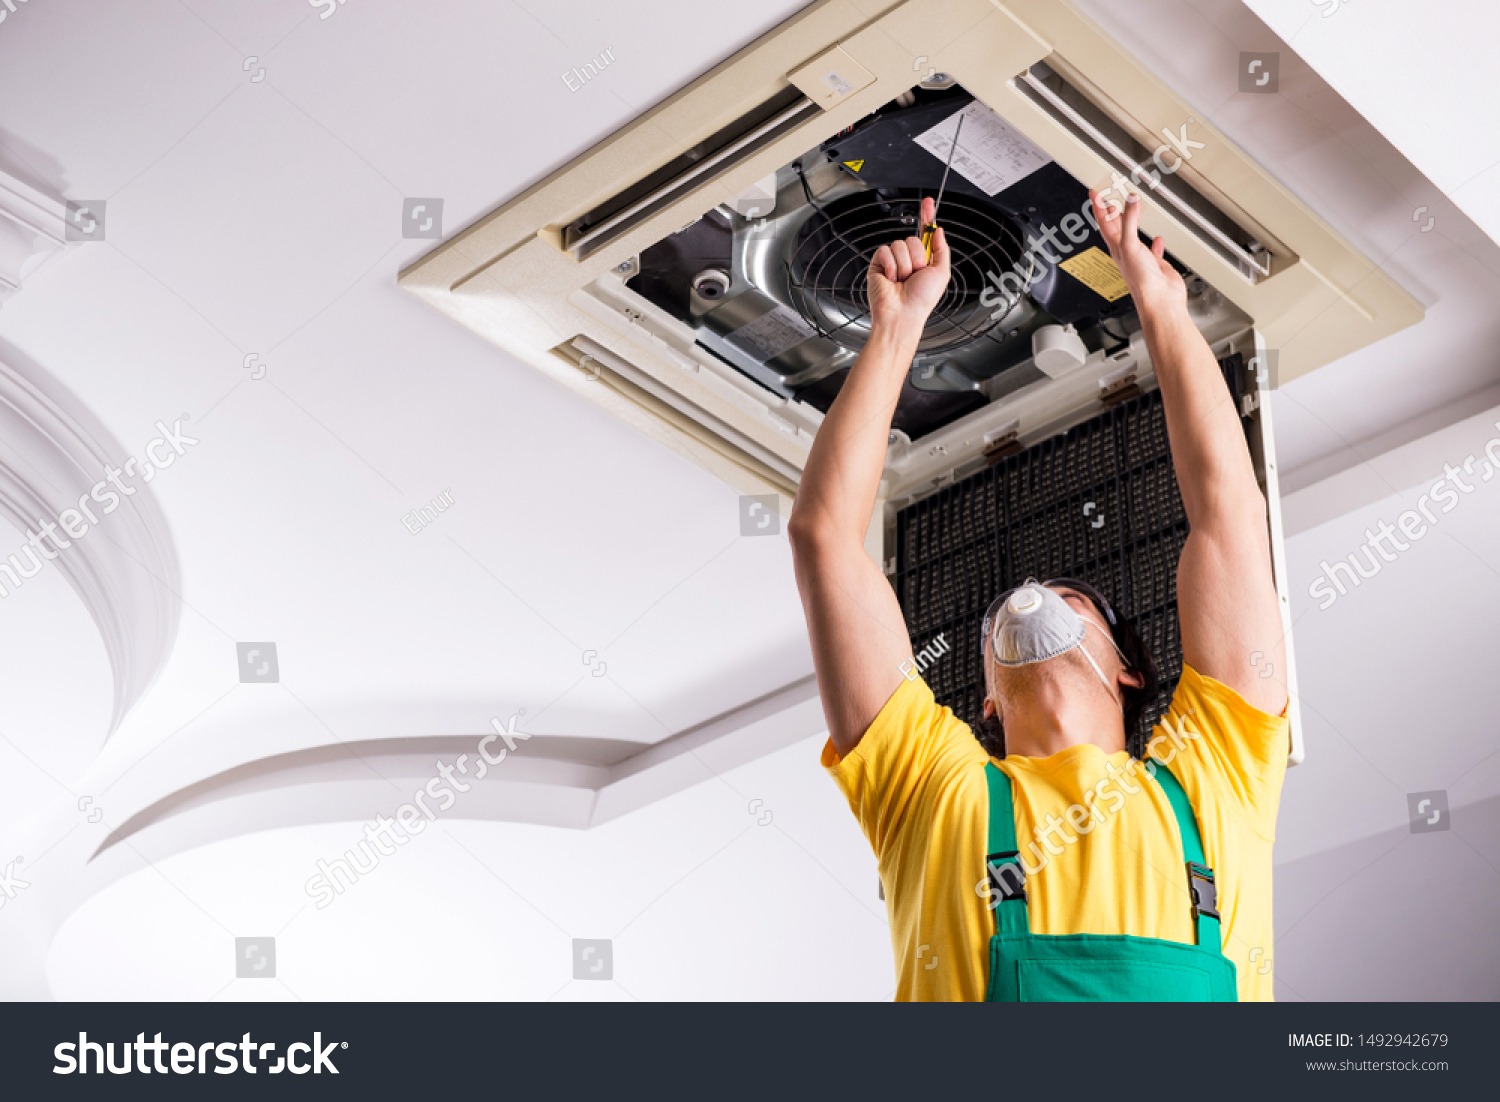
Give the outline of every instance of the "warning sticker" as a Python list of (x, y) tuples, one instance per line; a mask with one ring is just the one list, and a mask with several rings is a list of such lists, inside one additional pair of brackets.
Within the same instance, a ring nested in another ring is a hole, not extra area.
[(787, 307), (780, 305), (730, 333), (725, 339), (731, 344), (747, 352), (763, 363), (770, 361), (806, 340), (816, 335), (816, 330), (798, 314)]
[(964, 119), (958, 148), (952, 159), (952, 169), (991, 197), (1051, 162), (1051, 158), (999, 115), (980, 102), (975, 101), (915, 138), (915, 142), (943, 162), (947, 162), (960, 116)]
[(1096, 245), (1061, 262), (1058, 266), (1091, 290), (1112, 303), (1128, 294), (1128, 287), (1122, 274), (1113, 259)]
[(862, 169), (864, 162), (863, 158), (858, 160), (844, 161), (843, 164), (855, 173), (859, 173)]

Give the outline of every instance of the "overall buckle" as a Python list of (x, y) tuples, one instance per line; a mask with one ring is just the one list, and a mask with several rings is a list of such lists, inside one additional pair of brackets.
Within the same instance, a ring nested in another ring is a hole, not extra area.
[(1202, 916), (1220, 919), (1217, 908), (1217, 892), (1212, 869), (1189, 860), (1186, 864), (1189, 880), (1189, 885), (1194, 917)]
[[(1018, 851), (1006, 851), (987, 855), (986, 864), (992, 891), (1003, 901), (1011, 901), (1018, 900), (1024, 903), (1027, 899), (1024, 886), (1025, 872), (1018, 860)], [(1002, 879), (1001, 872), (1004, 869), (1014, 870), (1011, 875)]]

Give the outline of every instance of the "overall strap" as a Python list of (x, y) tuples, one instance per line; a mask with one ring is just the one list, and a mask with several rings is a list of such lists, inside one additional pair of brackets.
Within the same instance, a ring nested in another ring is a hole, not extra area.
[(1156, 763), (1154, 777), (1166, 795), (1176, 818), (1184, 852), (1192, 912), (1198, 945), (1221, 949), (1220, 918), (1217, 908), (1217, 894), (1213, 871), (1207, 864), (1191, 803), (1177, 779), (1166, 766)]
[(1023, 869), (1019, 862), (1016, 838), (1011, 779), (991, 761), (986, 766), (989, 800), (986, 866), (991, 889), (991, 899), (1000, 901), (995, 907), (997, 930), (1002, 933), (1029, 933)]

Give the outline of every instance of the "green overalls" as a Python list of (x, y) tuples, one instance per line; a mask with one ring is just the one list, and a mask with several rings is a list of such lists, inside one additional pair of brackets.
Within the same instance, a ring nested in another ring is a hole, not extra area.
[(988, 869), (998, 932), (991, 938), (987, 1001), (1237, 1001), (1236, 966), (1222, 954), (1213, 870), (1207, 867), (1191, 804), (1176, 778), (1158, 762), (1154, 775), (1173, 808), (1182, 842), (1197, 943), (1189, 945), (1163, 939), (1125, 935), (1042, 935), (1030, 933), (1023, 870), (1018, 860), (1011, 779), (991, 762), (985, 767), (989, 790)]

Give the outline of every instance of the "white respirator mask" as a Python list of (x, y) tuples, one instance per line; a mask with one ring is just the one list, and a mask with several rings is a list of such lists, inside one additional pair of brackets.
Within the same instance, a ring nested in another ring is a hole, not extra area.
[[(1083, 643), (1091, 622), (1076, 611), (1055, 591), (1029, 578), (1026, 583), (1009, 594), (996, 611), (985, 618), (984, 635), (990, 642), (994, 661), (1005, 667), (1015, 667), (1047, 661), (1078, 648), (1110, 695), (1123, 710), (1123, 702)], [(1105, 635), (1128, 669), (1130, 664), (1111, 636)]]

